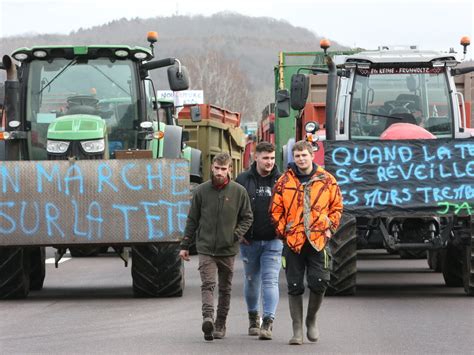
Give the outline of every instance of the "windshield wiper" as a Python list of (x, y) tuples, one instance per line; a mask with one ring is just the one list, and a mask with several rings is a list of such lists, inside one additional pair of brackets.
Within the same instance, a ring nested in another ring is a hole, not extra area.
[(392, 118), (400, 120), (404, 118), (401, 117), (387, 115), (377, 114), (365, 112), (355, 111), (351, 111), (354, 113), (360, 114), (373, 116), (387, 118)]
[(94, 65), (90, 65), (114, 84), (127, 95), (130, 96), (132, 95), (123, 88), (116, 82), (110, 77), (106, 74), (100, 69)]
[(75, 59), (73, 59), (59, 72), (43, 87), (41, 89), (38, 93), (38, 95), (40, 94), (54, 82), (63, 72), (71, 66), (75, 64), (78, 61)]

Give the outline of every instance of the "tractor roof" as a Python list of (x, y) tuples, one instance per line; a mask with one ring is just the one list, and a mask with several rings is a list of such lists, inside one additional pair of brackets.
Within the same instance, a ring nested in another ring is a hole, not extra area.
[(142, 47), (132, 47), (125, 45), (92, 45), (88, 46), (80, 45), (46, 45), (42, 46), (36, 46), (29, 48), (25, 47), (17, 49), (11, 55), (16, 59), (22, 61), (34, 59), (64, 58), (69, 59), (80, 57), (95, 59), (101, 57), (114, 57), (118, 59), (122, 58), (123, 59), (128, 58), (138, 60), (149, 60), (153, 58), (153, 56), (150, 49)]
[(351, 62), (369, 62), (375, 64), (407, 63), (429, 63), (437, 61), (457, 61), (453, 53), (446, 53), (435, 51), (424, 51), (416, 49), (401, 49), (391, 50), (384, 47), (376, 51), (366, 51), (346, 57), (346, 63)]

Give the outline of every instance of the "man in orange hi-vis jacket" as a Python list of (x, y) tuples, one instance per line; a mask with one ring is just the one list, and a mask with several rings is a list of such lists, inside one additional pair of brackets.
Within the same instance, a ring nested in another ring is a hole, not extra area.
[(293, 336), (290, 340), (289, 344), (303, 344), (303, 295), (305, 290), (304, 281), (305, 271), (307, 276), (307, 283), (310, 290), (306, 322), (308, 340), (315, 342), (319, 337), (319, 331), (316, 320), (316, 315), (321, 305), (330, 277), (330, 256), (327, 247), (328, 240), (336, 230), (339, 224), (343, 208), (341, 192), (334, 177), (322, 168), (312, 162), (313, 154), (312, 145), (304, 140), (295, 143), (293, 150), (294, 163), (290, 163), (287, 170), (279, 179), (275, 185), (270, 210), (272, 220), (278, 233), (285, 242), (282, 261), (287, 280), (290, 312), (293, 326)]

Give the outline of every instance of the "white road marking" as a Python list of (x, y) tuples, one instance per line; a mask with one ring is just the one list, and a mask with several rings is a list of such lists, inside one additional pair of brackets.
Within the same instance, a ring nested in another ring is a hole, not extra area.
[[(55, 258), (49, 258), (45, 260), (45, 263), (48, 264), (54, 264), (55, 262)], [(71, 259), (70, 257), (64, 257), (58, 262), (61, 263), (65, 262)]]

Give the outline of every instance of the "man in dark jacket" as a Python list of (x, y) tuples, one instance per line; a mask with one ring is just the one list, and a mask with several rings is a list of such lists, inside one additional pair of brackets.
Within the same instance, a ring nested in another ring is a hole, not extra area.
[[(189, 247), (195, 239), (197, 252), (199, 257), (199, 270), (202, 283), (201, 288), (203, 321), (202, 326), (205, 340), (210, 341), (215, 338), (220, 339), (225, 336), (227, 315), (230, 307), (231, 290), (235, 255), (237, 254), (239, 241), (243, 240), (245, 234), (252, 223), (253, 217), (249, 198), (244, 188), (229, 179), (233, 161), (228, 153), (221, 153), (214, 157), (211, 168), (212, 172), (212, 179), (200, 185), (194, 190), (181, 247), (180, 256), (183, 260), (189, 261)], [(214, 299), (213, 292), (216, 285), (216, 272), (219, 280), (219, 292), (216, 321), (214, 325)]]
[[(244, 265), (244, 291), (249, 317), (249, 335), (259, 335), (260, 340), (272, 340), (272, 328), (279, 299), (279, 276), (282, 250), (283, 246), (282, 241), (277, 238), (275, 230), (270, 218), (269, 209), (273, 186), (280, 176), (278, 169), (275, 163), (275, 147), (270, 142), (260, 142), (256, 147), (255, 160), (249, 170), (240, 174), (235, 181), (245, 187), (250, 197), (255, 222), (246, 234), (245, 239), (240, 246), (241, 257)], [(259, 307), (260, 299), (263, 307), (263, 321), (260, 327)]]

